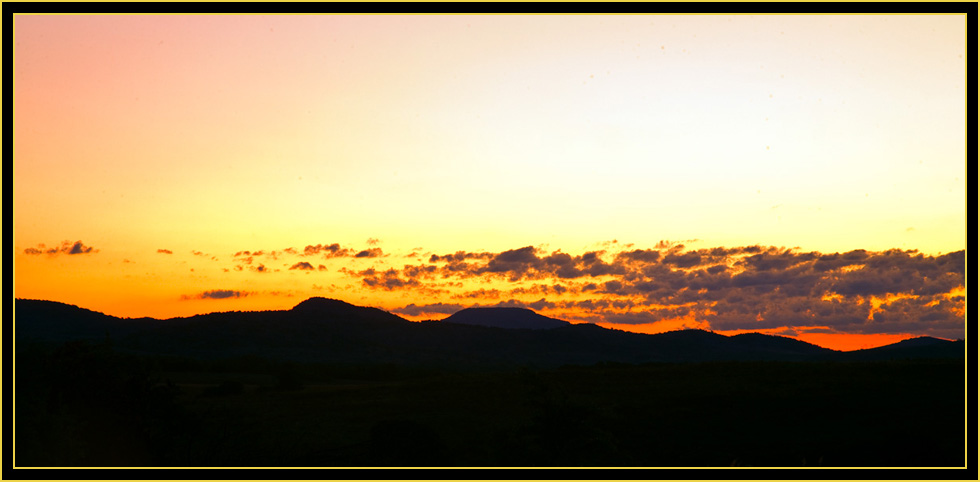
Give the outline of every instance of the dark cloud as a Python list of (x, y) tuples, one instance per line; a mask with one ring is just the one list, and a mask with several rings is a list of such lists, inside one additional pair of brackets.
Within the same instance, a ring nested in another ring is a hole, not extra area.
[(464, 299), (468, 298), (473, 299), (498, 299), (502, 294), (500, 290), (494, 289), (489, 290), (482, 288), (481, 289), (467, 292), (460, 294), (455, 294), (450, 297), (454, 299)]
[(609, 293), (618, 293), (623, 287), (623, 283), (617, 280), (613, 280), (604, 283), (603, 286), (602, 291)]
[(742, 259), (742, 264), (748, 268), (758, 271), (783, 270), (797, 264), (809, 261), (818, 257), (815, 253), (798, 254), (787, 251), (780, 253), (762, 253), (749, 256)]
[(621, 252), (616, 255), (616, 261), (652, 263), (657, 262), (660, 258), (660, 251), (647, 249), (645, 250), (638, 249), (628, 252)]
[(686, 307), (678, 307), (666, 309), (648, 309), (643, 311), (619, 313), (608, 313), (603, 316), (606, 322), (616, 324), (631, 324), (629, 325), (655, 323), (667, 319), (683, 317), (690, 313), (690, 309)]
[(520, 287), (514, 288), (509, 291), (509, 294), (513, 296), (541, 295), (561, 295), (569, 291), (568, 288), (560, 284), (546, 285), (548, 284), (536, 284), (528, 287)]
[(525, 276), (541, 264), (541, 259), (537, 257), (533, 246), (527, 246), (522, 248), (505, 251), (494, 256), (480, 272), (498, 273), (500, 274), (509, 273), (512, 280), (518, 280)]
[(65, 254), (70, 255), (87, 254), (99, 251), (89, 246), (85, 246), (82, 241), (70, 242), (72, 241), (63, 241), (60, 247), (45, 249), (45, 244), (39, 244), (37, 248), (26, 248), (23, 254), (34, 255), (46, 254), (51, 255)]
[(93, 252), (93, 248), (84, 246), (81, 241), (78, 241), (73, 244), (68, 252), (69, 255), (82, 254)]
[(434, 279), (438, 269), (436, 266), (421, 266), (405, 265), (402, 271), (402, 275), (407, 276), (405, 277), (416, 279)]
[(224, 299), (245, 297), (249, 294), (248, 292), (235, 290), (209, 290), (196, 295), (184, 295), (180, 298), (185, 300), (192, 299)]
[(372, 258), (379, 257), (383, 256), (383, 251), (379, 248), (372, 248), (364, 250), (359, 252), (354, 255), (355, 258)]
[[(681, 243), (663, 242), (648, 250), (612, 243), (602, 245), (613, 252), (592, 251), (577, 255), (528, 246), (497, 252), (458, 252), (439, 255), (426, 253), (427, 262), (395, 268), (369, 268), (358, 272), (342, 267), (338, 271), (360, 279), (363, 286), (383, 291), (408, 290), (422, 294), (445, 293), (445, 288), (454, 288), (453, 300), (490, 303), (476, 306), (519, 306), (534, 309), (558, 309), (589, 313), (597, 319), (620, 313), (606, 321), (622, 323), (647, 323), (667, 318), (687, 318), (705, 322), (717, 330), (787, 329), (802, 332), (818, 327), (841, 333), (903, 332), (939, 336), (963, 328), (964, 297), (949, 296), (950, 290), (961, 289), (965, 282), (965, 250), (932, 257), (913, 251), (892, 250), (880, 252), (857, 250), (840, 253), (799, 252), (797, 248), (753, 246), (711, 248), (688, 250)], [(356, 252), (335, 244), (306, 246), (301, 255), (322, 255), (326, 257), (385, 257), (379, 247)], [(503, 290), (483, 288), (474, 290), (464, 282), (495, 282), (502, 279), (518, 283)], [(453, 303), (444, 305), (408, 305), (403, 313), (421, 313), (428, 306), (436, 313), (461, 306)], [(325, 270), (325, 266), (302, 262), (289, 269)], [(271, 255), (275, 252), (238, 252), (242, 256)]]
[(494, 253), (479, 252), (481, 253), (471, 253), (462, 251), (458, 251), (454, 254), (438, 255), (430, 255), (429, 262), (432, 263), (443, 261), (448, 262), (459, 262), (468, 259), (489, 259), (493, 257)]
[(347, 248), (342, 248), (337, 242), (332, 244), (326, 244), (308, 245), (304, 248), (303, 255), (306, 256), (321, 254), (326, 258), (344, 257), (350, 254), (351, 250)]
[(697, 266), (701, 261), (700, 253), (693, 251), (682, 254), (676, 254), (672, 253), (665, 256), (663, 260), (664, 263), (673, 265), (682, 268), (687, 268)]
[(417, 280), (413, 279), (404, 279), (400, 278), (397, 270), (391, 269), (379, 274), (375, 272), (372, 268), (361, 273), (366, 276), (361, 280), (367, 287), (382, 289), (388, 291), (405, 288), (412, 288), (421, 287), (421, 283)]

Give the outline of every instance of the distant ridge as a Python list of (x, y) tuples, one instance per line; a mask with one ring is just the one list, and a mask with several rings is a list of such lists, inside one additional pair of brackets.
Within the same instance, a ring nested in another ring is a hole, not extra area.
[(590, 324), (575, 324), (547, 317), (524, 308), (472, 308), (462, 310), (440, 322), (416, 323), (379, 309), (353, 305), (339, 300), (315, 297), (304, 301), (289, 310), (246, 312), (224, 312), (161, 320), (151, 318), (123, 319), (57, 302), (17, 299), (15, 305), (17, 351), (39, 344), (58, 344), (74, 340), (111, 340), (115, 349), (142, 354), (204, 359), (256, 356), (274, 360), (320, 363), (382, 363), (470, 368), (534, 366), (588, 365), (603, 362), (632, 363), (666, 363), (723, 361), (848, 361), (965, 357), (964, 342), (923, 337), (873, 349), (842, 353), (785, 337), (753, 333), (731, 336), (700, 330), (683, 330), (651, 335), (608, 329)]
[(848, 359), (859, 360), (880, 360), (884, 359), (893, 360), (921, 358), (965, 358), (965, 340), (952, 341), (926, 336), (903, 340), (896, 343), (874, 348), (857, 350), (843, 353)]
[(526, 308), (508, 307), (485, 307), (481, 308), (467, 308), (459, 311), (447, 318), (442, 322), (511, 329), (524, 329), (539, 330), (559, 328), (570, 324), (569, 322), (544, 316)]

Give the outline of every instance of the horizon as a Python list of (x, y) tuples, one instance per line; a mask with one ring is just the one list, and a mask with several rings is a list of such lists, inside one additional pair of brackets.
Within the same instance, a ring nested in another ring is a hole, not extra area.
[(868, 348), (919, 336), (966, 338), (966, 15), (865, 15), (285, 16), (17, 15), (15, 19), (14, 297), (61, 302), (119, 317), (169, 318), (222, 311), (280, 310), (316, 295), (381, 309), (412, 321), (443, 318), (465, 307), (523, 307), (553, 318), (640, 333), (696, 328), (727, 334), (751, 332), (784, 336), (836, 350)]
[[(237, 313), (258, 313), (271, 311), (280, 312), (288, 312), (302, 304), (314, 300), (323, 300), (337, 302), (359, 308), (369, 308), (378, 309), (398, 317), (410, 323), (442, 322), (459, 312), (466, 310), (508, 310), (515, 309), (528, 311), (537, 315), (542, 315), (531, 308), (520, 306), (473, 306), (461, 308), (457, 311), (438, 318), (414, 319), (374, 306), (362, 306), (350, 303), (341, 299), (318, 296), (312, 296), (287, 308), (266, 310), (234, 310), (213, 311), (169, 318), (159, 318), (148, 316), (124, 317), (89, 309), (85, 307), (53, 300), (26, 298), (15, 298), (20, 301), (32, 301), (62, 304), (73, 308), (91, 311), (125, 320), (151, 319), (161, 321), (180, 319), (216, 314)], [(729, 337), (747, 334), (755, 334), (793, 339), (824, 348), (844, 352), (875, 348), (894, 344), (905, 340), (921, 338), (932, 338), (950, 341), (963, 341), (962, 337), (954, 339), (924, 335), (899, 335), (895, 337), (875, 337), (874, 341), (851, 339), (836, 347), (828, 346), (825, 340), (823, 344), (803, 339), (799, 336), (788, 336), (749, 330), (736, 330), (725, 333), (699, 327), (683, 327), (671, 330), (649, 333), (627, 330), (613, 326), (607, 326), (596, 325), (608, 329), (646, 335), (653, 335), (678, 331), (694, 330), (704, 331)], [(580, 324), (589, 322), (575, 322), (558, 318), (551, 318), (571, 324)]]

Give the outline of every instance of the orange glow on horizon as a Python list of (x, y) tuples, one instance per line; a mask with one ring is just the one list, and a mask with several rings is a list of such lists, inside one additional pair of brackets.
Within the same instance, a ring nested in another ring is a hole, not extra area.
[(841, 351), (850, 351), (874, 348), (891, 344), (904, 340), (917, 337), (916, 335), (908, 334), (853, 334), (831, 333), (804, 333), (793, 337), (802, 341), (823, 347)]
[(708, 329), (708, 323), (687, 317), (665, 319), (652, 323), (630, 324), (603, 322), (597, 322), (596, 325), (606, 328), (643, 334), (658, 334), (673, 331), (688, 329)]
[(849, 351), (880, 347), (918, 336), (911, 334), (858, 334), (836, 333), (803, 333), (792, 335), (782, 334), (791, 329), (788, 326), (774, 329), (753, 330), (749, 329), (721, 331), (715, 332), (727, 336), (733, 336), (746, 333), (759, 333), (792, 338), (825, 348), (840, 351)]

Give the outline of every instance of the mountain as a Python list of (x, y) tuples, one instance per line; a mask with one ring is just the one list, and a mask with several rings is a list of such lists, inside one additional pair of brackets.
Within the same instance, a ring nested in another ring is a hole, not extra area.
[(137, 332), (159, 323), (159, 321), (148, 318), (137, 320), (123, 319), (71, 305), (52, 301), (15, 299), (15, 337), (18, 342), (30, 339), (51, 342), (59, 342), (88, 339), (93, 340), (105, 338), (107, 334), (122, 336)]
[(440, 322), (412, 322), (379, 309), (352, 305), (338, 300), (311, 298), (288, 310), (251, 312), (224, 312), (169, 319), (123, 319), (65, 304), (35, 300), (15, 300), (15, 318), (18, 349), (29, 343), (58, 343), (78, 339), (111, 339), (115, 348), (129, 353), (207, 359), (258, 356), (274, 360), (323, 363), (385, 363), (465, 368), (531, 366), (589, 365), (601, 362), (635, 363), (746, 360), (868, 360), (964, 356), (963, 344), (935, 339), (909, 340), (887, 347), (843, 353), (784, 337), (756, 334), (726, 336), (702, 330), (686, 330), (650, 335), (610, 329), (591, 324), (573, 324), (539, 315), (530, 310), (514, 308), (465, 309)]
[(468, 308), (458, 311), (441, 322), (511, 329), (530, 329), (534, 330), (558, 328), (569, 325), (569, 322), (548, 317), (539, 314), (529, 309), (512, 307), (500, 307), (496, 308)]
[(893, 360), (931, 358), (935, 359), (944, 358), (965, 358), (965, 340), (957, 340), (953, 341), (924, 336), (922, 336), (879, 347), (846, 352), (844, 356), (850, 360)]

